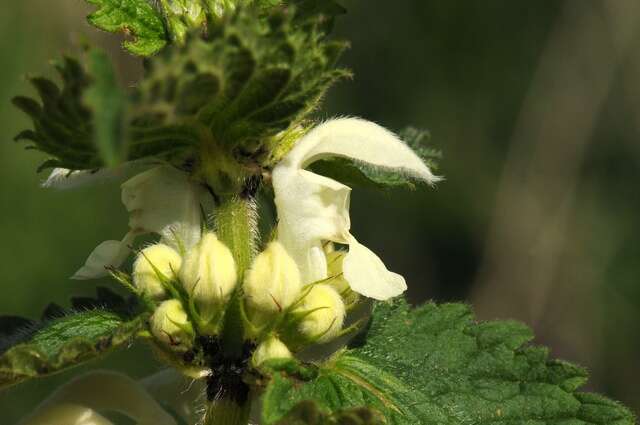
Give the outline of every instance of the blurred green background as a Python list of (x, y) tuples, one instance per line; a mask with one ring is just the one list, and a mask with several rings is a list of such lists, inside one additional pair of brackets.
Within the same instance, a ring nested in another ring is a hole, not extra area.
[[(480, 319), (517, 318), (535, 328), (538, 343), (551, 346), (553, 355), (588, 366), (592, 376), (590, 388), (621, 400), (640, 412), (640, 278), (640, 3), (635, 0), (455, 0), (355, 1), (348, 2), (349, 14), (337, 23), (337, 34), (353, 41), (343, 63), (355, 71), (356, 80), (339, 85), (330, 94), (321, 116), (357, 115), (397, 130), (409, 124), (430, 129), (433, 141), (445, 154), (439, 172), (447, 178), (434, 190), (377, 193), (359, 190), (353, 193), (352, 216), (354, 234), (383, 257), (389, 268), (406, 276), (412, 302), (463, 300), (473, 304)], [(47, 62), (63, 52), (74, 53), (83, 36), (110, 50), (124, 84), (132, 85), (140, 73), (139, 63), (122, 52), (116, 39), (91, 29), (83, 20), (89, 9), (81, 0), (23, 0), (0, 7), (0, 158), (0, 264), (5, 291), (0, 299), (0, 313), (37, 317), (50, 300), (65, 305), (71, 295), (92, 293), (95, 283), (68, 280), (100, 240), (120, 238), (126, 232), (126, 218), (117, 185), (58, 192), (38, 188), (45, 176), (34, 173), (43, 157), (11, 142), (12, 137), (30, 124), (8, 101), (13, 95), (33, 93), (24, 80), (26, 74), (53, 75)], [(114, 367), (140, 378), (160, 368), (144, 348), (133, 347), (69, 372), (46, 379), (34, 381), (0, 393), (3, 423), (14, 423), (59, 384), (87, 368)]]

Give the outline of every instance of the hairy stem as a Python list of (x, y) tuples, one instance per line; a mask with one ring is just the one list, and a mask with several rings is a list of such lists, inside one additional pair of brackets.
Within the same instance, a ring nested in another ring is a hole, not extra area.
[(239, 403), (235, 400), (227, 398), (224, 398), (212, 401), (208, 404), (203, 423), (205, 425), (248, 425), (250, 410), (251, 403), (248, 401), (242, 404)]
[(255, 252), (255, 248), (257, 232), (257, 213), (254, 199), (250, 197), (233, 196), (222, 200), (216, 211), (216, 227), (218, 238), (227, 245), (234, 255), (238, 271), (238, 280), (241, 281), (246, 270), (250, 265)]
[(221, 346), (223, 351), (224, 363), (228, 368), (223, 368), (222, 376), (213, 376), (208, 384), (208, 398), (209, 402), (203, 425), (244, 425), (248, 424), (248, 418), (251, 402), (249, 398), (249, 389), (242, 381), (241, 375), (234, 375), (243, 361), (243, 356), (247, 355), (245, 348), (244, 333), (241, 311), (241, 285), (245, 272), (251, 264), (256, 251), (257, 227), (257, 213), (253, 196), (234, 196), (222, 199), (217, 209), (215, 218), (217, 234), (220, 240), (227, 245), (232, 252), (236, 263), (238, 276), (238, 286), (229, 303), (225, 316), (221, 336)]

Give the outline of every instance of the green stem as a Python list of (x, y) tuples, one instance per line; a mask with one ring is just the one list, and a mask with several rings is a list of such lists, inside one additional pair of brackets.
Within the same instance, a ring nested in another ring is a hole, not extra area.
[(241, 406), (233, 400), (227, 399), (213, 401), (208, 405), (204, 420), (202, 425), (247, 425), (249, 420), (250, 408), (250, 402), (246, 402)]
[[(215, 223), (218, 237), (232, 251), (236, 264), (238, 276), (238, 286), (230, 301), (225, 314), (221, 336), (221, 345), (225, 362), (234, 363), (243, 356), (244, 340), (244, 329), (241, 311), (241, 285), (245, 272), (250, 266), (256, 251), (257, 227), (257, 213), (254, 199), (249, 196), (235, 196), (222, 199), (216, 210)], [(212, 399), (207, 407), (204, 425), (244, 425), (248, 424), (248, 418), (251, 401), (248, 397), (248, 389), (240, 382), (230, 382), (221, 398)]]
[(241, 281), (245, 272), (252, 262), (256, 247), (257, 229), (257, 213), (254, 199), (250, 197), (245, 198), (238, 196), (234, 196), (222, 200), (216, 211), (215, 221), (217, 234), (218, 238), (229, 247), (233, 254), (238, 271), (238, 280)]

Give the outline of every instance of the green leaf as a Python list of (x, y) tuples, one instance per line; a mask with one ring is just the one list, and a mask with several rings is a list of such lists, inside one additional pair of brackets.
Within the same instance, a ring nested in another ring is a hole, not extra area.
[[(334, 179), (350, 186), (363, 187), (371, 187), (376, 189), (404, 187), (414, 189), (416, 182), (409, 176), (400, 173), (373, 167), (363, 163), (356, 162), (343, 158), (333, 158), (315, 162), (309, 168), (314, 172)], [(438, 161), (443, 157), (440, 151), (428, 145), (430, 136), (428, 131), (409, 127), (401, 131), (398, 135), (432, 170), (438, 170)]]
[(54, 64), (62, 80), (61, 87), (44, 78), (31, 78), (30, 81), (38, 93), (41, 101), (21, 96), (13, 98), (13, 103), (30, 117), (33, 124), (33, 130), (24, 130), (14, 140), (29, 142), (29, 148), (38, 150), (51, 155), (53, 159), (46, 161), (40, 168), (63, 167), (73, 169), (94, 169), (103, 165), (103, 161), (93, 141), (93, 120), (91, 111), (82, 102), (83, 97), (91, 83), (91, 78), (79, 62), (67, 56), (61, 62)]
[(88, 53), (89, 72), (93, 77), (94, 83), (85, 91), (84, 102), (92, 111), (94, 119), (94, 132), (93, 137), (106, 166), (115, 166), (123, 162), (127, 157), (127, 151), (126, 138), (124, 132), (124, 120), (126, 99), (119, 86), (110, 60), (104, 51), (93, 49)]
[[(243, 7), (218, 19), (210, 20), (206, 31), (190, 33), (184, 44), (171, 44), (158, 55), (147, 59), (145, 77), (126, 97), (118, 87), (113, 69), (104, 53), (92, 49), (88, 54), (88, 71), (76, 60), (67, 57), (57, 68), (62, 78), (62, 87), (47, 79), (35, 78), (31, 80), (41, 100), (24, 97), (16, 97), (13, 103), (30, 116), (34, 128), (20, 133), (15, 139), (30, 142), (29, 147), (49, 154), (51, 158), (43, 163), (40, 169), (59, 167), (75, 170), (90, 170), (148, 157), (166, 160), (179, 165), (201, 163), (203, 153), (218, 159), (220, 150), (233, 155), (236, 162), (271, 166), (278, 158), (271, 157), (282, 131), (298, 127), (317, 106), (327, 89), (335, 82), (349, 75), (348, 71), (336, 68), (336, 62), (346, 46), (345, 42), (325, 41), (319, 20), (297, 18), (293, 9), (278, 9), (267, 14), (254, 7)], [(114, 11), (115, 3), (101, 2), (103, 15)], [(129, 10), (132, 3), (122, 0), (117, 6)], [(234, 180), (226, 175), (221, 179)]]
[(0, 343), (0, 347), (5, 346), (0, 353), (0, 388), (10, 386), (31, 378), (41, 377), (58, 372), (99, 356), (126, 344), (146, 326), (146, 316), (141, 316), (131, 319), (126, 319), (114, 312), (97, 309), (67, 314), (37, 325), (29, 324), (25, 327), (14, 331), (12, 336), (5, 336)]
[[(132, 145), (132, 153), (139, 157), (138, 150), (155, 153), (174, 149), (173, 153), (189, 151), (196, 152), (210, 144), (238, 151), (243, 155), (260, 154), (269, 138), (302, 121), (314, 109), (329, 86), (348, 75), (347, 71), (335, 68), (335, 63), (346, 44), (321, 40), (321, 29), (310, 20), (307, 27), (295, 24), (293, 13), (278, 10), (266, 16), (256, 8), (242, 7), (235, 12), (210, 22), (205, 37), (198, 33), (191, 34), (183, 45), (170, 45), (159, 55), (147, 61), (147, 72), (138, 89), (133, 107), (133, 132), (137, 140)], [(176, 137), (162, 137), (169, 132)]]
[(516, 321), (476, 323), (468, 306), (459, 304), (428, 304), (412, 310), (403, 300), (376, 305), (368, 332), (356, 340), (353, 346), (321, 365), (312, 373), (313, 366), (305, 366), (300, 374), (292, 366), (271, 368), (268, 374), (271, 379), (265, 391), (262, 416), (265, 424), (274, 424), (286, 417), (301, 401), (314, 400), (325, 414), (364, 406), (382, 413), (387, 424), (480, 425), (490, 424), (511, 425), (521, 424), (542, 425), (635, 425), (634, 416), (624, 407), (601, 396), (576, 391), (587, 381), (587, 374), (583, 369), (565, 362), (548, 359), (548, 349), (527, 344), (532, 338), (531, 330)]
[(346, 9), (337, 2), (333, 0), (292, 0), (288, 3), (295, 5), (297, 10), (296, 11), (297, 19), (303, 20), (310, 19), (318, 19), (321, 23), (323, 29), (326, 34), (332, 31), (335, 19), (338, 15), (343, 15), (347, 12)]
[(146, 0), (85, 0), (91, 4), (97, 6), (97, 10), (88, 16), (88, 22), (100, 29), (114, 33), (121, 32), (134, 38), (124, 42), (124, 47), (132, 53), (141, 56), (149, 56), (155, 54), (167, 44), (168, 38), (160, 13)]

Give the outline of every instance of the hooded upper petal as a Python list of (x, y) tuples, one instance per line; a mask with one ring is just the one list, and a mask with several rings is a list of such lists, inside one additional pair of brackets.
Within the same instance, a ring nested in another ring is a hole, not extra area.
[(372, 122), (356, 118), (342, 118), (328, 121), (316, 127), (304, 136), (285, 157), (278, 166), (282, 166), (302, 169), (314, 162), (327, 157), (345, 157), (377, 167), (394, 170), (428, 183), (433, 183), (439, 180), (413, 151), (393, 133)]
[(315, 161), (334, 156), (345, 157), (377, 167), (391, 169), (429, 183), (439, 180), (415, 153), (392, 133), (376, 124), (356, 118), (346, 118), (329, 121), (313, 129), (300, 140), (273, 170), (273, 184), (278, 215), (278, 238), (298, 264), (304, 282), (313, 282), (327, 277), (326, 258), (322, 248), (323, 241), (332, 241), (349, 245), (350, 249), (345, 260), (345, 277), (354, 291), (376, 299), (387, 299), (400, 294), (407, 288), (402, 276), (389, 271), (375, 254), (359, 243), (350, 233), (349, 204), (350, 188), (334, 180), (315, 174), (304, 169)]

